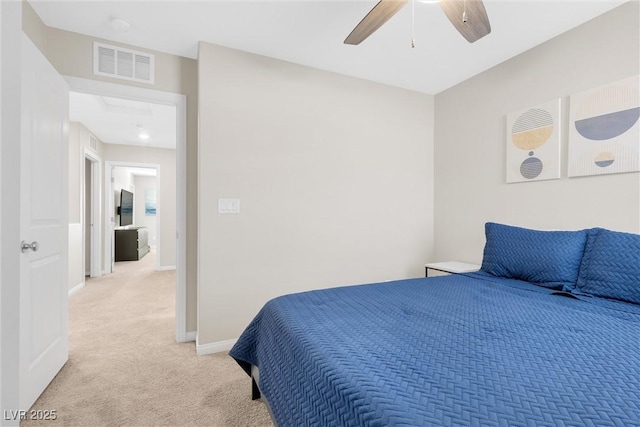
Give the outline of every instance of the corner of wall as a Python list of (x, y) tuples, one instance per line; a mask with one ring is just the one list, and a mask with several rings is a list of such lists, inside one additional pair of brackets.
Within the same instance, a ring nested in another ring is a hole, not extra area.
[(47, 52), (47, 27), (40, 18), (27, 0), (21, 0), (22, 6), (22, 27), (23, 31), (43, 54), (48, 57)]

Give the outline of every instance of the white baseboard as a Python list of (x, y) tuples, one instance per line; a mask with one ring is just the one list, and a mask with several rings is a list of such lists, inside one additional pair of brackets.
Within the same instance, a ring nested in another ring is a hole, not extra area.
[(196, 331), (193, 331), (189, 332), (185, 332), (184, 334), (176, 333), (176, 342), (179, 343), (184, 343), (197, 341), (197, 333)]
[(201, 345), (196, 343), (196, 351), (197, 355), (203, 355), (216, 353), (223, 352), (228, 352), (233, 346), (236, 343), (237, 339), (228, 340)]
[(83, 281), (69, 290), (68, 292), (68, 296), (70, 297), (81, 289), (85, 286), (85, 282)]
[(161, 266), (157, 268), (156, 271), (163, 271), (176, 270), (176, 266)]

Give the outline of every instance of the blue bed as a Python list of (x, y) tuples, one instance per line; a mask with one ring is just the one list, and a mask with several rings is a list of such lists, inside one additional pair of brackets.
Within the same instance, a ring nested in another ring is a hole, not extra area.
[[(270, 300), (248, 326), (229, 354), (250, 374), (252, 365), (259, 369), (259, 387), (269, 406), (278, 426), (450, 426), (529, 426), (533, 425), (602, 426), (640, 426), (640, 305), (632, 302), (594, 296), (552, 280), (553, 287), (492, 274), (491, 255), (486, 246), (482, 272), (336, 288), (288, 295)], [(583, 233), (581, 252), (590, 245), (588, 232)], [(577, 269), (585, 269), (582, 258)]]

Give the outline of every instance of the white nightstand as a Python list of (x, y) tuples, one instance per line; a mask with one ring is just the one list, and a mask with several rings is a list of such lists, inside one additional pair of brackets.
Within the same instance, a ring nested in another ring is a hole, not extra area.
[(425, 265), (425, 277), (432, 277), (452, 274), (456, 274), (474, 272), (480, 270), (480, 265), (473, 264), (453, 261), (449, 262), (445, 262), (429, 263)]

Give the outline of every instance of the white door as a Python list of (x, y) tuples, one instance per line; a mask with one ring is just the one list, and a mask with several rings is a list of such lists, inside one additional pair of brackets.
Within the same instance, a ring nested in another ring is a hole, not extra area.
[(67, 283), (68, 257), (68, 90), (67, 84), (30, 40), (22, 34), (22, 96), (20, 204), (21, 237), (23, 241), (20, 270), (20, 407), (27, 410), (42, 392), (68, 359), (68, 287)]

